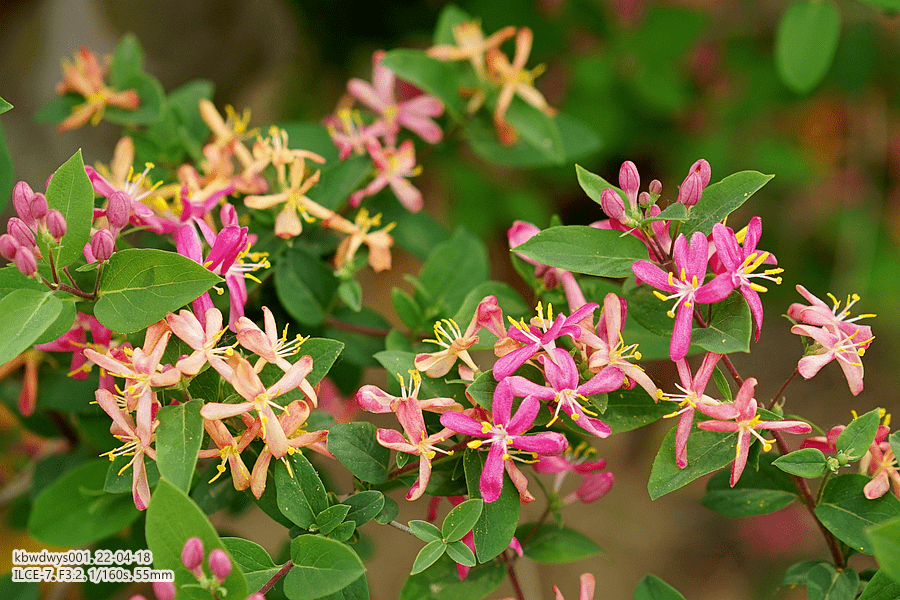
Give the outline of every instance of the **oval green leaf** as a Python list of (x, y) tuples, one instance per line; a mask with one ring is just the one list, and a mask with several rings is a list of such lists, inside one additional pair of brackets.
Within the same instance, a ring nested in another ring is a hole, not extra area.
[(55, 252), (56, 268), (60, 269), (73, 263), (81, 257), (85, 245), (89, 240), (91, 224), (93, 220), (94, 190), (84, 168), (81, 152), (79, 149), (70, 159), (54, 172), (47, 187), (46, 197), (50, 209), (55, 209), (61, 212), (66, 221), (66, 232), (61, 241), (59, 249)]
[[(472, 530), (474, 539), (476, 554), (480, 563), (487, 562), (506, 550), (514, 535), (518, 523), (521, 505), (518, 492), (507, 474), (504, 474), (504, 483), (500, 498), (493, 502), (484, 504), (481, 515)], [(470, 498), (481, 498), (479, 482), (484, 462), (484, 453), (473, 450), (466, 450), (463, 461), (466, 483)]]
[(199, 413), (204, 403), (198, 399), (183, 404), (166, 406), (160, 409), (158, 415), (159, 425), (156, 431), (156, 460), (160, 475), (168, 480), (171, 484), (185, 492), (189, 491), (204, 433), (203, 420)]
[(721, 221), (738, 208), (775, 176), (767, 175), (754, 171), (743, 171), (731, 175), (718, 182), (707, 187), (698, 203), (691, 208), (689, 220), (683, 223), (680, 231), (688, 238), (696, 231), (700, 231), (707, 235), (711, 234), (714, 224)]
[(860, 459), (865, 455), (876, 436), (880, 420), (879, 409), (875, 409), (852, 420), (839, 436), (836, 441), (836, 451), (845, 453), (848, 458), (853, 461)]
[(771, 464), (778, 456), (774, 454), (761, 454), (759, 458), (759, 470), (745, 469), (740, 480), (733, 488), (729, 484), (730, 472), (724, 470), (714, 475), (708, 482), (706, 492), (701, 501), (704, 506), (727, 517), (736, 518), (770, 513), (784, 508), (797, 498), (793, 483), (788, 475)]
[(825, 76), (834, 58), (840, 34), (840, 14), (836, 6), (828, 0), (810, 1), (794, 3), (782, 16), (776, 36), (775, 47), (775, 55), (778, 72), (782, 80), (790, 89), (799, 94), (805, 94), (811, 91)]
[(578, 273), (608, 277), (626, 277), (632, 274), (631, 266), (636, 260), (648, 259), (647, 249), (639, 239), (633, 236), (622, 236), (621, 232), (613, 230), (602, 230), (586, 226), (559, 226), (546, 229), (511, 250), (541, 263)]
[(434, 540), (424, 546), (417, 555), (412, 567), (410, 574), (414, 575), (423, 571), (433, 564), (443, 555), (448, 546), (441, 540)]
[(275, 481), (277, 493), (277, 505), (281, 513), (301, 528), (308, 529), (316, 522), (316, 517), (329, 506), (324, 486), (316, 470), (300, 452), (295, 452), (277, 463), (275, 467)]
[(365, 568), (356, 553), (344, 543), (314, 535), (300, 535), (291, 542), (291, 557), (294, 565), (284, 580), (284, 594), (292, 600), (313, 600), (342, 590), (364, 574)]
[(254, 542), (241, 538), (222, 538), (221, 541), (238, 566), (244, 574), (247, 584), (248, 591), (258, 590), (264, 585), (282, 568), (275, 564), (266, 550)]
[(452, 543), (461, 540), (473, 527), (480, 517), (483, 509), (484, 503), (482, 499), (471, 499), (460, 504), (450, 511), (444, 520), (441, 531), (446, 543)]
[(827, 467), (825, 454), (820, 450), (815, 448), (804, 448), (782, 456), (774, 461), (773, 465), (785, 472), (789, 474), (809, 479), (820, 477), (825, 471)]
[(900, 500), (888, 493), (879, 498), (867, 499), (864, 495), (863, 487), (870, 481), (869, 477), (859, 474), (845, 474), (829, 480), (819, 503), (814, 512), (824, 526), (840, 540), (860, 552), (872, 555), (874, 548), (865, 530), (900, 516)]
[(868, 536), (871, 541), (876, 559), (882, 570), (900, 583), (900, 518), (895, 518), (872, 528), (868, 530)]
[(687, 445), (687, 465), (683, 470), (677, 466), (675, 456), (675, 428), (670, 429), (663, 441), (653, 464), (648, 485), (648, 492), (653, 500), (673, 491), (702, 476), (726, 466), (735, 459), (735, 449), (737, 434), (702, 430), (698, 429), (695, 424), (692, 428)]
[(651, 574), (644, 577), (639, 583), (635, 590), (634, 600), (685, 600), (683, 595), (661, 579)]
[(520, 526), (516, 531), (516, 538), (520, 540), (528, 540), (523, 546), (524, 555), (537, 562), (549, 564), (564, 564), (578, 561), (603, 553), (602, 549), (587, 536), (566, 527), (561, 527), (554, 523), (543, 523), (536, 533), (531, 533), (537, 524), (531, 523)]
[(11, 292), (0, 300), (0, 312), (4, 319), (4, 334), (0, 343), (0, 366), (13, 359), (36, 342), (41, 335), (57, 320), (63, 308), (63, 303), (52, 292), (27, 289), (21, 289)]
[(387, 481), (387, 474), (390, 461), (390, 451), (378, 443), (375, 437), (376, 427), (367, 421), (334, 425), (329, 431), (327, 442), (328, 450), (355, 476), (364, 481), (377, 484)]

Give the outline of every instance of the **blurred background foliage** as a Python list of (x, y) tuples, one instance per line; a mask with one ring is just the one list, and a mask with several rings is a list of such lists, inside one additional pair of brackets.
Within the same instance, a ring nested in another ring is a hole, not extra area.
[[(815, 381), (789, 389), (790, 410), (816, 417), (824, 429), (877, 406), (897, 410), (900, 240), (900, 32), (899, 3), (891, 0), (799, 2), (768, 0), (460, 0), (459, 6), (480, 18), (486, 34), (508, 25), (532, 27), (536, 36), (529, 65), (547, 64), (537, 84), (553, 105), (585, 121), (603, 141), (599, 150), (578, 163), (613, 182), (623, 160), (635, 161), (646, 185), (653, 177), (662, 180), (664, 197), (673, 198), (689, 166), (701, 156), (711, 163), (714, 181), (739, 170), (757, 170), (776, 175), (728, 224), (741, 228), (754, 213), (763, 216), (763, 248), (772, 251), (785, 269), (785, 283), (765, 296), (768, 327), (751, 357), (737, 357), (738, 365), (764, 382), (762, 395), (774, 393), (802, 349), (778, 318), (797, 297), (793, 286), (799, 282), (818, 295), (860, 293), (862, 310), (879, 314), (872, 324), (878, 339), (866, 357), (866, 391), (851, 404), (838, 369), (825, 369)], [(373, 50), (428, 46), (443, 2), (436, 0), (346, 3), (327, 0), (190, 1), (86, 0), (6, 1), (0, 15), (0, 95), (16, 106), (2, 117), (3, 132), (13, 158), (14, 180), (41, 181), (81, 146), (87, 164), (109, 161), (116, 130), (107, 124), (58, 137), (53, 127), (36, 123), (32, 116), (53, 98), (61, 60), (83, 46), (108, 54), (124, 32), (134, 32), (146, 51), (146, 68), (170, 91), (198, 77), (215, 83), (215, 104), (251, 108), (253, 126), (301, 120), (317, 121), (333, 110), (350, 77), (369, 78)], [(649, 504), (644, 486), (663, 428), (605, 440), (601, 456), (611, 458), (618, 494), (583, 510), (596, 521), (594, 536), (612, 557), (523, 576), (543, 594), (555, 583), (573, 595), (578, 574), (591, 569), (608, 589), (600, 598), (625, 597), (649, 567), (690, 598), (787, 598), (791, 592), (778, 586), (783, 562), (822, 548), (783, 516), (727, 522), (696, 504), (702, 486)], [(415, 183), (425, 191), (425, 210), (450, 230), (461, 223), (490, 242), (493, 276), (524, 287), (507, 260), (505, 232), (515, 218), (545, 226), (556, 213), (567, 224), (586, 224), (604, 217), (578, 186), (572, 164), (529, 171), (492, 166), (447, 144), (419, 156), (425, 170)], [(418, 272), (416, 259), (399, 251), (392, 274), (366, 277), (364, 303), (389, 314), (391, 286), (403, 286), (402, 272)], [(383, 558), (395, 567), (377, 594), (393, 598), (405, 574), (394, 555)], [(17, 468), (15, 444), (4, 441), (2, 482)], [(669, 375), (664, 367), (650, 372), (663, 379)], [(6, 519), (15, 531), (15, 510)]]

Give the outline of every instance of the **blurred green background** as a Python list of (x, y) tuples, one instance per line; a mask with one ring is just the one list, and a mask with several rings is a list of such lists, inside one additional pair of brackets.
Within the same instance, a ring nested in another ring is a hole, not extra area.
[[(779, 25), (794, 3), (768, 0), (468, 0), (457, 4), (480, 18), (486, 34), (508, 25), (532, 27), (536, 37), (529, 67), (544, 62), (548, 69), (536, 83), (553, 105), (586, 121), (604, 142), (599, 152), (578, 162), (613, 182), (624, 159), (636, 162), (645, 188), (653, 177), (662, 180), (664, 197), (673, 198), (689, 166), (701, 156), (711, 163), (714, 181), (739, 170), (758, 170), (776, 177), (728, 222), (737, 230), (755, 214), (763, 216), (763, 249), (772, 251), (785, 269), (784, 284), (765, 295), (766, 328), (752, 355), (735, 357), (739, 370), (760, 380), (759, 397), (771, 397), (790, 373), (802, 348), (780, 316), (799, 296), (793, 287), (800, 282), (817, 296), (861, 294), (860, 310), (879, 314), (871, 323), (877, 339), (866, 356), (866, 390), (852, 399), (837, 365), (828, 366), (811, 382), (795, 382), (787, 391), (787, 410), (808, 416), (825, 429), (877, 406), (898, 410), (900, 293), (900, 18), (876, 7), (894, 2), (830, 2), (840, 19), (833, 60), (824, 62), (822, 79), (802, 92), (776, 52)], [(146, 67), (168, 91), (198, 77), (216, 83), (215, 103), (252, 109), (252, 126), (292, 120), (319, 120), (333, 109), (350, 77), (369, 78), (373, 50), (426, 46), (443, 3), (438, 0), (352, 3), (323, 0), (193, 1), (51, 0), (39, 2), (5, 2), (0, 15), (0, 95), (16, 107), (2, 117), (3, 131), (13, 157), (15, 179), (38, 184), (80, 147), (88, 164), (110, 160), (116, 129), (106, 123), (62, 136), (32, 116), (54, 96), (61, 60), (83, 46), (108, 54), (124, 32), (135, 32), (146, 53)], [(691, 599), (803, 598), (779, 584), (786, 564), (825, 553), (809, 519), (798, 512), (731, 522), (699, 506), (700, 482), (651, 504), (645, 486), (650, 464), (668, 422), (598, 443), (617, 479), (612, 494), (593, 505), (573, 508), (568, 519), (607, 550), (607, 556), (574, 565), (550, 567), (522, 561), (521, 577), (533, 598), (547, 598), (553, 585), (575, 598), (578, 574), (591, 570), (598, 580), (597, 598), (628, 598), (644, 573), (654, 572)], [(415, 182), (425, 193), (426, 210), (449, 228), (462, 223), (490, 242), (493, 275), (522, 287), (507, 258), (505, 232), (515, 218), (546, 226), (556, 213), (568, 224), (586, 224), (604, 217), (578, 186), (573, 165), (530, 171), (490, 167), (466, 150), (443, 150), (423, 158), (424, 172)], [(368, 526), (376, 548), (368, 566), (374, 596), (396, 598), (416, 549), (397, 533)], [(391, 274), (366, 278), (365, 303), (389, 313), (390, 288), (418, 268), (415, 260), (399, 251)], [(421, 518), (425, 506), (405, 506), (401, 518)], [(825, 35), (814, 38), (816, 56), (830, 51)], [(670, 367), (650, 368), (661, 381), (673, 378)], [(224, 518), (218, 522), (227, 531), (244, 523)], [(276, 548), (283, 540), (259, 540)], [(11, 531), (22, 524), (9, 517)]]

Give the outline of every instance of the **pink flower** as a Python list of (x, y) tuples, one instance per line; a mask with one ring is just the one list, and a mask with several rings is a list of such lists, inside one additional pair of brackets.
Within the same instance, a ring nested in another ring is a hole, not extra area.
[(191, 355), (181, 357), (176, 364), (176, 368), (184, 375), (191, 377), (199, 373), (203, 366), (208, 363), (225, 378), (230, 378), (233, 372), (232, 368), (225, 363), (224, 357), (229, 356), (233, 353), (232, 347), (217, 348), (217, 344), (225, 330), (222, 326), (222, 313), (214, 307), (207, 310), (202, 324), (193, 313), (184, 309), (177, 314), (169, 313), (166, 319), (173, 333), (195, 351)]
[(439, 45), (431, 47), (427, 51), (428, 56), (444, 61), (469, 60), (478, 77), (482, 79), (486, 79), (485, 66), (485, 54), (492, 49), (496, 49), (506, 40), (515, 35), (515, 27), (507, 26), (485, 38), (478, 20), (462, 22), (454, 26), (453, 33), (456, 45)]
[(349, 198), (351, 205), (358, 206), (362, 199), (374, 195), (389, 185), (399, 201), (411, 212), (418, 212), (423, 206), (422, 193), (407, 180), (419, 174), (421, 167), (416, 166), (415, 152), (412, 140), (405, 140), (398, 149), (391, 147), (384, 148), (376, 141), (367, 142), (366, 147), (376, 169), (375, 178), (364, 188), (353, 193)]
[(677, 274), (663, 271), (659, 266), (644, 260), (635, 262), (632, 269), (636, 277), (658, 289), (669, 292), (668, 296), (657, 291), (653, 293), (661, 300), (666, 301), (675, 298), (675, 306), (667, 314), (675, 320), (670, 347), (670, 357), (673, 362), (686, 357), (690, 345), (694, 306), (694, 302), (707, 303), (714, 303), (725, 299), (733, 289), (731, 278), (728, 274), (719, 275), (704, 285), (708, 261), (708, 242), (705, 235), (698, 231), (693, 234), (689, 245), (684, 235), (680, 235), (675, 241), (673, 253)]
[(133, 468), (133, 500), (138, 510), (146, 510), (150, 499), (150, 492), (144, 460), (144, 454), (155, 460), (155, 450), (151, 448), (153, 423), (150, 404), (146, 403), (139, 405), (136, 420), (123, 410), (117, 398), (109, 390), (99, 389), (95, 393), (96, 402), (113, 421), (110, 430), (117, 439), (124, 442), (124, 446), (103, 454), (113, 460), (118, 456), (129, 455), (133, 457), (120, 473), (129, 467)]
[(603, 497), (612, 487), (614, 480), (613, 474), (609, 472), (600, 472), (606, 465), (606, 460), (587, 460), (590, 455), (596, 453), (593, 448), (587, 447), (587, 451), (580, 453), (577, 448), (574, 452), (570, 446), (562, 455), (542, 457), (532, 466), (537, 473), (552, 473), (556, 475), (554, 479), (553, 491), (558, 494), (564, 480), (569, 473), (574, 473), (581, 478), (581, 482), (577, 489), (561, 499), (564, 505), (569, 505), (577, 501), (584, 503), (591, 503)]
[[(114, 91), (105, 84), (103, 80), (108, 66), (101, 66), (98, 56), (83, 46), (74, 57), (74, 62), (63, 59), (63, 72), (64, 80), (57, 85), (57, 94), (75, 93), (85, 97), (85, 102), (76, 106), (72, 114), (65, 118), (56, 128), (61, 133), (81, 127), (89, 121), (94, 125), (98, 124), (102, 118), (107, 105), (134, 111), (139, 107), (140, 99), (135, 90)], [(105, 62), (109, 62), (108, 56)]]
[(305, 195), (319, 180), (322, 171), (317, 170), (313, 173), (309, 174), (304, 157), (297, 157), (290, 165), (290, 173), (289, 178), (279, 178), (279, 183), (282, 191), (266, 195), (250, 195), (245, 197), (244, 202), (247, 207), (258, 209), (267, 209), (283, 203), (284, 205), (276, 217), (275, 222), (275, 232), (279, 237), (287, 239), (299, 235), (302, 231), (302, 224), (301, 217), (308, 222), (312, 221), (312, 217), (307, 213), (307, 203), (312, 201)]
[(486, 296), (477, 306), (469, 325), (463, 334), (456, 322), (451, 319), (444, 319), (435, 323), (434, 328), (435, 339), (425, 341), (437, 344), (444, 349), (434, 353), (421, 353), (416, 356), (415, 361), (416, 368), (433, 378), (445, 376), (456, 362), (457, 358), (461, 360), (474, 372), (480, 370), (466, 351), (472, 346), (479, 341), (477, 334), (483, 326), (492, 322), (494, 312), (498, 307), (496, 296)]
[(794, 303), (788, 308), (788, 315), (791, 319), (808, 325), (826, 327), (835, 334), (842, 333), (844, 337), (855, 339), (865, 350), (874, 338), (870, 327), (863, 325), (857, 325), (855, 321), (876, 316), (872, 314), (861, 314), (851, 318), (850, 308), (861, 299), (857, 294), (848, 295), (844, 308), (840, 309), (841, 302), (832, 295), (828, 294), (833, 303), (832, 308), (813, 295), (801, 285), (797, 285), (796, 290), (810, 302), (810, 306)]
[(352, 152), (360, 156), (366, 153), (365, 147), (367, 143), (377, 140), (379, 136), (387, 135), (393, 128), (387, 125), (385, 121), (379, 120), (369, 125), (365, 125), (360, 118), (359, 111), (343, 108), (337, 110), (335, 114), (328, 116), (324, 121), (333, 142), (339, 149), (339, 160), (345, 160)]
[(864, 486), (864, 494), (867, 499), (874, 499), (883, 496), (893, 486), (894, 494), (900, 498), (900, 473), (897, 458), (894, 454), (893, 448), (887, 439), (889, 427), (882, 425), (869, 449), (860, 461), (860, 469), (864, 472), (868, 471), (873, 479)]
[(750, 445), (752, 441), (751, 436), (755, 437), (762, 442), (764, 450), (768, 451), (774, 442), (765, 439), (757, 432), (762, 429), (779, 430), (791, 433), (809, 433), (812, 429), (809, 424), (801, 421), (762, 421), (757, 412), (757, 402), (753, 396), (754, 391), (757, 380), (751, 377), (745, 380), (734, 401), (734, 406), (740, 414), (733, 417), (734, 421), (718, 420), (714, 419), (698, 423), (699, 428), (710, 431), (729, 432), (734, 431), (738, 432), (735, 460), (732, 467), (730, 482), (731, 488), (737, 483), (746, 464)]
[(381, 413), (396, 412), (402, 402), (408, 399), (415, 399), (422, 410), (439, 413), (443, 413), (449, 410), (462, 410), (461, 405), (451, 398), (441, 398), (421, 399), (417, 398), (421, 385), (421, 376), (418, 370), (409, 370), (410, 379), (408, 389), (401, 375), (397, 374), (401, 387), (401, 396), (394, 396), (373, 385), (364, 385), (358, 390), (356, 399), (359, 406), (365, 410), (375, 413)]
[(864, 371), (861, 357), (872, 338), (863, 339), (858, 342), (842, 334), (835, 334), (826, 327), (817, 327), (806, 325), (794, 325), (791, 329), (792, 333), (812, 338), (816, 342), (809, 347), (808, 353), (799, 360), (797, 370), (805, 379), (809, 379), (816, 375), (821, 368), (833, 360), (837, 360), (847, 380), (851, 392), (854, 396), (859, 394), (863, 389), (863, 379)]

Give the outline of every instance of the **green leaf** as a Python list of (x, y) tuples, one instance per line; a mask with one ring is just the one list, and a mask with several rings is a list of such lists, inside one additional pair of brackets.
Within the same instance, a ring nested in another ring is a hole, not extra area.
[(419, 331), (423, 326), (423, 318), (421, 309), (413, 298), (399, 288), (395, 287), (391, 289), (391, 296), (393, 305), (395, 312), (402, 322), (412, 331)]
[(343, 542), (349, 541), (356, 529), (355, 522), (349, 521), (340, 524), (328, 534), (328, 538)]
[(156, 460), (161, 476), (165, 478), (173, 485), (185, 492), (189, 491), (204, 433), (203, 422), (200, 411), (204, 403), (200, 400), (194, 400), (183, 404), (166, 406), (160, 409), (158, 415), (159, 425), (156, 431)]
[(354, 279), (347, 279), (341, 281), (338, 287), (337, 293), (341, 300), (350, 308), (356, 312), (361, 311), (362, 301), (362, 288), (358, 281)]
[(222, 279), (194, 261), (177, 253), (149, 249), (127, 249), (114, 253), (101, 276), (100, 297), (94, 308), (94, 314), (103, 325), (116, 332), (127, 333), (138, 331), (164, 318), (167, 313), (175, 310), (194, 300)]
[(292, 600), (313, 600), (342, 590), (364, 574), (365, 568), (356, 553), (344, 543), (314, 535), (300, 535), (291, 542), (291, 556), (294, 566), (288, 573), (284, 580), (284, 594)]
[(465, 580), (460, 580), (455, 562), (446, 555), (423, 572), (410, 577), (404, 586), (399, 600), (482, 600), (494, 592), (502, 583), (506, 577), (506, 569), (500, 561), (493, 561), (476, 567), (471, 570)]
[(879, 409), (875, 409), (852, 420), (839, 436), (836, 441), (837, 452), (846, 454), (847, 458), (852, 461), (859, 460), (868, 450), (875, 438), (880, 422)]
[(830, 564), (822, 560), (808, 560), (793, 565), (786, 571), (782, 582), (787, 585), (796, 586), (801, 585), (805, 587), (809, 571), (816, 566), (823, 563)]
[(824, 526), (840, 540), (860, 552), (867, 554), (873, 554), (873, 546), (865, 532), (867, 528), (875, 526), (900, 516), (900, 500), (889, 493), (875, 499), (867, 499), (864, 495), (863, 487), (870, 481), (869, 477), (859, 474), (844, 474), (832, 479), (827, 483), (820, 502), (814, 512)]
[[(103, 488), (106, 492), (113, 494), (131, 494), (133, 485), (133, 475), (130, 467), (127, 469), (124, 468), (130, 463), (131, 456), (117, 456), (113, 461), (106, 463), (109, 465)], [(148, 484), (151, 490), (156, 486), (159, 478), (159, 474), (157, 462), (145, 456), (144, 461), (147, 474)]]
[(390, 462), (390, 450), (378, 444), (375, 436), (376, 428), (373, 424), (366, 422), (356, 422), (336, 425), (330, 429), (327, 441), (328, 450), (355, 476), (364, 481), (377, 484), (387, 481), (387, 473)]
[(370, 600), (370, 596), (367, 578), (365, 574), (337, 592), (324, 597), (320, 600)]
[(28, 518), (28, 532), (43, 543), (70, 547), (86, 545), (102, 539), (119, 531), (137, 519), (141, 514), (135, 507), (131, 494), (109, 495), (104, 490), (109, 460), (94, 459), (61, 476), (37, 495)]
[(900, 518), (896, 518), (869, 529), (867, 533), (874, 551), (874, 555), (882, 570), (900, 583)]
[(541, 263), (578, 273), (608, 277), (626, 277), (632, 274), (631, 267), (635, 261), (648, 258), (645, 245), (637, 238), (633, 236), (622, 237), (621, 232), (613, 230), (602, 230), (586, 226), (558, 226), (546, 229), (511, 250)]
[(697, 478), (719, 469), (734, 461), (737, 432), (728, 433), (700, 430), (693, 424), (687, 446), (687, 465), (683, 470), (677, 466), (675, 458), (675, 428), (670, 429), (663, 441), (654, 462), (648, 484), (649, 497), (654, 500), (683, 486)]
[[(353, 192), (361, 187), (363, 180), (372, 172), (372, 163), (368, 157), (352, 156), (343, 161), (335, 160), (323, 166), (319, 182), (308, 192), (308, 198), (329, 209), (336, 210)], [(333, 146), (329, 137), (328, 142)]]
[(526, 144), (543, 155), (547, 165), (562, 165), (566, 157), (561, 136), (555, 119), (515, 96), (506, 113), (505, 117), (517, 132), (519, 137), (516, 145)]
[(138, 108), (134, 110), (108, 105), (104, 112), (104, 120), (118, 125), (129, 126), (150, 124), (156, 122), (161, 118), (165, 101), (164, 91), (159, 81), (147, 73), (139, 72), (128, 77), (119, 87), (123, 90), (132, 89), (138, 94), (140, 101)]
[(399, 78), (414, 84), (426, 92), (441, 100), (449, 114), (455, 119), (460, 120), (464, 108), (457, 89), (456, 72), (452, 65), (427, 56), (424, 52), (410, 49), (398, 49), (386, 53), (381, 64), (395, 73)]
[(683, 596), (667, 583), (652, 574), (647, 574), (638, 584), (635, 590), (634, 600), (685, 600)]
[(594, 154), (600, 150), (603, 144), (601, 139), (592, 127), (588, 126), (584, 121), (568, 113), (558, 112), (554, 119), (561, 139), (563, 154), (563, 162), (568, 163)]
[(293, 318), (306, 325), (316, 325), (322, 322), (325, 316), (324, 307), (329, 304), (337, 291), (338, 281), (331, 269), (318, 257), (298, 245), (293, 245), (276, 264), (275, 273), (275, 286), (278, 297), (284, 307)]
[(383, 524), (389, 523), (397, 518), (399, 514), (399, 505), (392, 498), (384, 497), (384, 506), (375, 518), (376, 522)]
[(900, 457), (900, 431), (897, 431), (889, 436), (889, 441), (890, 445), (895, 457)]
[(644, 223), (648, 223), (658, 221), (685, 221), (690, 218), (688, 214), (687, 209), (683, 204), (677, 202), (670, 205), (655, 216), (649, 217), (643, 220)]
[(718, 182), (707, 187), (698, 203), (691, 208), (691, 218), (681, 226), (681, 231), (688, 239), (696, 231), (700, 231), (707, 235), (711, 234), (714, 224), (721, 221), (738, 208), (775, 176), (767, 175), (754, 171), (743, 171), (731, 175)]
[(602, 415), (602, 420), (609, 425), (614, 434), (633, 430), (653, 422), (672, 412), (672, 406), (668, 403), (655, 401), (640, 385), (631, 390), (620, 389), (607, 394), (607, 406)]
[(281, 513), (301, 528), (308, 529), (316, 522), (316, 516), (328, 507), (328, 501), (323, 484), (317, 472), (302, 453), (296, 452), (275, 465), (275, 481), (277, 493), (277, 504)]
[(350, 510), (344, 519), (354, 522), (356, 527), (361, 526), (379, 515), (385, 506), (385, 498), (382, 493), (376, 490), (370, 490), (355, 493), (344, 500), (343, 503), (350, 506)]
[(474, 20), (472, 16), (454, 4), (450, 3), (445, 5), (441, 10), (435, 28), (433, 40), (433, 45), (456, 45), (456, 39), (453, 31), (454, 27), (465, 22)]
[(895, 600), (900, 597), (900, 580), (894, 579), (888, 575), (885, 571), (879, 570), (867, 584), (863, 592), (857, 600)]
[(306, 378), (311, 385), (317, 385), (327, 374), (340, 355), (344, 348), (344, 344), (337, 340), (322, 338), (312, 338), (304, 341), (298, 354), (301, 356), (310, 356), (313, 360), (313, 369)]
[(528, 523), (518, 527), (515, 535), (518, 540), (528, 540), (523, 546), (524, 554), (536, 562), (550, 564), (564, 564), (579, 561), (603, 553), (602, 549), (589, 538), (582, 534), (566, 527), (561, 527), (555, 523), (543, 523), (536, 533), (532, 535), (532, 531), (535, 527), (536, 523)]
[(12, 581), (12, 572), (0, 577), (0, 597), (10, 600), (38, 600), (39, 596), (39, 588), (37, 582), (26, 582)]
[(4, 334), (0, 340), (0, 365), (10, 361), (32, 345), (57, 318), (62, 310), (63, 304), (52, 292), (27, 289), (15, 290), (0, 300), (0, 312), (4, 317)]
[[(154, 567), (160, 569), (172, 569), (175, 573), (175, 583), (180, 592), (179, 598), (183, 597), (193, 600), (208, 600), (208, 593), (198, 588), (182, 587), (196, 582), (196, 577), (181, 564), (181, 553), (185, 542), (192, 537), (198, 537), (202, 542), (206, 554), (217, 548), (230, 553), (203, 512), (187, 495), (164, 479), (160, 479), (146, 513), (146, 536), (147, 548), (153, 552)], [(229, 598), (245, 598), (248, 594), (247, 584), (241, 569), (233, 569), (223, 583)]]
[(736, 352), (749, 352), (749, 348), (752, 329), (752, 322), (749, 307), (740, 293), (735, 291), (728, 298), (711, 306), (711, 318), (707, 328), (693, 328), (691, 343), (705, 350), (721, 354), (726, 354)]
[(134, 75), (140, 73), (142, 70), (144, 59), (144, 53), (136, 36), (132, 33), (126, 33), (122, 37), (114, 50), (109, 68), (110, 84), (115, 87), (120, 87), (122, 83)]
[(871, 5), (885, 10), (890, 14), (900, 11), (900, 0), (860, 0), (863, 2)]
[(419, 306), (424, 309), (426, 318), (433, 318), (441, 314), (452, 316), (459, 309), (469, 292), (479, 284), (488, 279), (489, 269), (487, 251), (483, 241), (462, 228), (458, 228), (448, 241), (438, 244), (430, 253), (419, 275), (416, 297)]
[(248, 591), (258, 590), (264, 585), (282, 568), (274, 563), (266, 550), (254, 542), (241, 538), (226, 538), (220, 539), (236, 564), (242, 571), (246, 579)]
[(596, 203), (600, 206), (603, 189), (611, 188), (625, 200), (625, 194), (621, 189), (609, 183), (602, 177), (587, 170), (576, 164), (576, 174), (579, 184), (588, 196)]
[(350, 506), (345, 504), (338, 504), (321, 511), (316, 517), (316, 522), (319, 530), (322, 534), (327, 535), (331, 533), (335, 528), (343, 522), (350, 510)]
[(50, 209), (58, 209), (66, 221), (66, 232), (61, 241), (60, 248), (54, 253), (57, 269), (70, 265), (81, 257), (85, 245), (89, 240), (91, 224), (93, 220), (94, 190), (84, 168), (80, 149), (71, 158), (54, 172), (47, 187), (46, 197)]
[(4, 99), (0, 97), (0, 114), (2, 114), (12, 109), (13, 105)]
[(419, 539), (425, 542), (441, 541), (443, 537), (441, 530), (433, 524), (426, 521), (418, 520), (411, 520), (408, 525), (413, 534)]
[(470, 567), (474, 567), (477, 563), (475, 555), (469, 547), (462, 541), (460, 540), (447, 544), (446, 551), (450, 558), (459, 564)]
[(423, 571), (433, 564), (443, 555), (448, 546), (441, 540), (435, 540), (426, 544), (417, 555), (412, 567), (410, 574), (414, 575)]
[(859, 584), (859, 577), (855, 570), (849, 567), (839, 571), (832, 564), (822, 563), (810, 569), (807, 575), (807, 595), (809, 600), (853, 600), (856, 596)]
[(782, 80), (790, 89), (799, 94), (805, 94), (811, 91), (824, 77), (828, 71), (834, 58), (838, 44), (841, 24), (840, 14), (837, 8), (831, 1), (803, 1), (795, 3), (783, 14), (778, 27), (775, 43), (775, 55), (778, 72)]
[(790, 474), (809, 479), (820, 477), (826, 471), (826, 458), (824, 454), (821, 450), (814, 448), (804, 448), (782, 456), (774, 461), (773, 465), (785, 472)]
[[(496, 297), (499, 306), (504, 314), (516, 319), (525, 315), (530, 312), (530, 308), (518, 293), (505, 283), (493, 281), (487, 281), (478, 285), (468, 293), (459, 309), (453, 317), (459, 326), (464, 330), (473, 317), (479, 303), (487, 296), (492, 295)], [(478, 336), (482, 339), (475, 347), (493, 348), (493, 342), (496, 338), (486, 329), (482, 329)], [(486, 338), (491, 340), (484, 346)]]
[(34, 344), (40, 344), (52, 342), (69, 331), (77, 318), (76, 298), (63, 298), (61, 301), (61, 310), (59, 315), (41, 335), (35, 340)]
[(459, 541), (470, 531), (481, 516), (484, 504), (483, 500), (479, 499), (472, 499), (464, 502), (452, 509), (444, 519), (441, 531), (443, 536), (447, 543), (451, 543)]
[(732, 392), (728, 381), (721, 369), (717, 365), (713, 372), (713, 378), (717, 388), (725, 401), (732, 402), (733, 398)]
[[(504, 484), (500, 498), (494, 502), (484, 504), (481, 516), (472, 529), (476, 553), (480, 563), (486, 562), (497, 556), (507, 548), (514, 535), (520, 512), (520, 502), (518, 494), (508, 475), (504, 473)], [(466, 450), (463, 460), (465, 476), (470, 499), (481, 499), (479, 482), (484, 462), (484, 453), (472, 450)]]
[(706, 492), (701, 501), (704, 506), (727, 517), (736, 518), (770, 513), (784, 508), (797, 498), (793, 483), (787, 474), (773, 466), (772, 461), (779, 457), (774, 454), (760, 454), (759, 471), (748, 468), (744, 471), (741, 478), (733, 488), (729, 485), (730, 473), (724, 470), (714, 475), (708, 482)]

